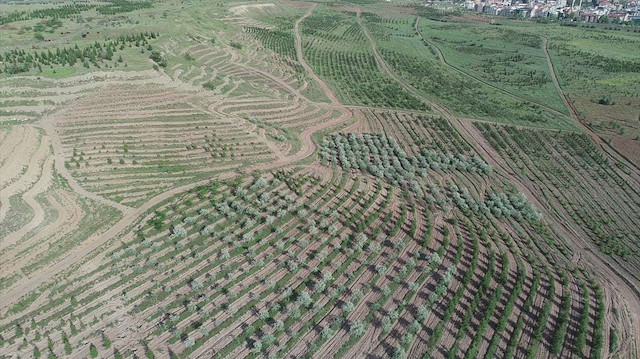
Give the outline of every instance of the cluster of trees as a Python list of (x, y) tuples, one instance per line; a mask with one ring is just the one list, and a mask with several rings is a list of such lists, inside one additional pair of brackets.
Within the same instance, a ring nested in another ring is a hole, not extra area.
[(487, 216), (491, 214), (497, 217), (512, 217), (518, 220), (526, 219), (527, 220), (540, 220), (542, 217), (541, 213), (529, 202), (523, 193), (512, 194), (498, 193), (492, 193), (488, 195), (484, 202), (479, 202), (471, 196), (467, 188), (459, 188), (456, 184), (451, 184), (448, 188), (454, 204), (463, 211), (470, 211), (474, 213), (481, 213)]
[(105, 15), (112, 15), (120, 13), (125, 13), (152, 7), (152, 1), (147, 1), (110, 0), (108, 4), (98, 6), (89, 4), (73, 3), (75, 4), (68, 4), (53, 8), (40, 9), (28, 11), (16, 11), (0, 16), (0, 25), (33, 19), (43, 19), (47, 18), (58, 19), (68, 18), (79, 14), (82, 12), (95, 8), (98, 13)]
[[(37, 68), (42, 71), (42, 66), (51, 66), (55, 65), (64, 66), (73, 66), (77, 63), (82, 62), (85, 67), (89, 67), (91, 63), (96, 67), (100, 67), (99, 63), (105, 60), (110, 61), (114, 59), (114, 54), (119, 50), (123, 50), (126, 45), (139, 47), (144, 46), (151, 50), (151, 46), (147, 41), (156, 38), (159, 34), (151, 32), (142, 32), (137, 34), (120, 36), (116, 40), (112, 40), (104, 43), (96, 42), (81, 48), (77, 44), (73, 47), (57, 47), (53, 52), (51, 49), (39, 51), (28, 52), (24, 50), (16, 49), (0, 54), (0, 62), (4, 62), (4, 72), (14, 74), (28, 71), (33, 68)], [(118, 57), (117, 61), (122, 62), (122, 58)]]
[(499, 217), (505, 216), (519, 219), (523, 218), (529, 220), (540, 220), (542, 217), (541, 213), (529, 202), (527, 201), (526, 196), (522, 193), (515, 194), (495, 193), (491, 193), (484, 203), (491, 211), (494, 216)]
[(152, 51), (150, 56), (148, 57), (158, 65), (156, 66), (165, 67), (168, 65), (166, 58), (158, 51), (154, 50), (155, 51)]
[(414, 156), (408, 156), (404, 150), (398, 145), (394, 139), (382, 134), (365, 134), (361, 135), (353, 133), (332, 135), (329, 139), (323, 140), (320, 150), (321, 161), (336, 163), (345, 169), (358, 169), (366, 171), (379, 178), (385, 178), (395, 184), (405, 184), (420, 176), (425, 176), (429, 170), (456, 170), (474, 172), (485, 174), (491, 173), (492, 167), (479, 157), (475, 156), (471, 158), (463, 154), (439, 153), (430, 149), (424, 149), (418, 154)]

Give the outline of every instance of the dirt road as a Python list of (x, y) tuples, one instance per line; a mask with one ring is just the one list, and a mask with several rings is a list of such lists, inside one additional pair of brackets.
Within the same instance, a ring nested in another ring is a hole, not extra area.
[[(557, 91), (561, 96), (572, 117), (578, 126), (584, 130), (592, 139), (595, 142), (600, 145), (603, 151), (610, 156), (626, 164), (635, 170), (637, 175), (640, 175), (640, 167), (617, 150), (595, 132), (594, 132), (592, 128), (583, 122), (578, 110), (570, 99), (568, 94), (564, 92), (558, 80), (552, 59), (548, 50), (548, 39), (543, 36), (543, 49), (552, 79)], [(608, 149), (615, 153), (612, 153), (606, 149)]]
[(307, 73), (322, 89), (325, 94), (332, 104), (341, 105), (340, 101), (338, 100), (336, 96), (326, 82), (318, 77), (313, 70), (308, 64), (304, 58), (302, 48), (302, 39), (300, 34), (299, 27), (300, 23), (306, 18), (311, 15), (317, 4), (312, 4), (304, 15), (296, 21), (294, 27), (294, 31), (296, 43), (296, 52), (298, 61), (303, 67)]
[[(535, 101), (523, 97), (517, 94), (502, 88), (496, 86), (478, 77), (468, 73), (455, 66), (447, 61), (439, 47), (434, 43), (423, 36), (419, 29), (419, 17), (417, 17), (415, 23), (414, 29), (416, 33), (424, 43), (429, 45), (436, 53), (442, 63), (453, 70), (467, 77), (469, 77), (504, 94), (521, 101), (537, 105), (561, 117), (567, 117), (567, 114), (561, 112), (556, 109)], [(563, 98), (564, 100), (564, 96), (560, 95)]]

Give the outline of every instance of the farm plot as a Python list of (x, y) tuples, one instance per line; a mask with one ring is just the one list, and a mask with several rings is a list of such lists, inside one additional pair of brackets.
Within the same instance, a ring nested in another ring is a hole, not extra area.
[(486, 139), (507, 162), (511, 170), (520, 178), (528, 183), (549, 202), (552, 210), (563, 220), (575, 224), (572, 228), (578, 228), (585, 233), (585, 238), (590, 238), (602, 252), (610, 255), (631, 273), (638, 273), (639, 259), (638, 234), (640, 196), (637, 179), (624, 164), (613, 162), (600, 154), (587, 135), (563, 133), (542, 133), (535, 131), (477, 123), (477, 127), (483, 134)]
[(419, 152), (421, 148), (428, 147), (444, 152), (449, 152), (463, 154), (471, 157), (474, 153), (469, 145), (455, 130), (448, 121), (443, 118), (429, 115), (407, 113), (409, 112), (373, 111), (364, 111), (367, 124), (370, 132), (383, 133), (387, 136), (395, 138), (406, 151), (411, 154)]
[(543, 49), (543, 40), (539, 35), (521, 30), (517, 27), (496, 26), (488, 24), (442, 22), (420, 19), (419, 24), (421, 34), (426, 37), (438, 47), (447, 61), (452, 65), (497, 87), (505, 89), (538, 103), (544, 104), (558, 111), (569, 114), (561, 95), (555, 89)]
[(256, 133), (252, 133), (240, 119), (230, 119), (214, 114), (209, 114), (188, 104), (188, 94), (161, 87), (152, 90), (135, 87), (106, 89), (92, 94), (72, 103), (63, 111), (45, 120), (53, 121), (60, 136), (66, 167), (85, 188), (120, 203), (135, 206), (163, 190), (179, 184), (205, 178), (222, 171), (230, 171), (252, 163), (272, 159), (272, 153)]
[(382, 25), (387, 22), (374, 14), (362, 13), (363, 25), (371, 29), (371, 34), (382, 57), (406, 83), (411, 85), (427, 97), (445, 106), (460, 116), (510, 123), (522, 124), (535, 127), (547, 127), (567, 129), (577, 128), (568, 118), (561, 114), (547, 109), (543, 106), (504, 93), (464, 74), (449, 68), (428, 54), (428, 47), (423, 51), (414, 50), (421, 42), (419, 36), (408, 37), (407, 33), (415, 24), (407, 21), (397, 21), (393, 27)]
[(87, 92), (103, 86), (108, 83), (114, 85), (125, 83), (144, 84), (160, 83), (167, 82), (156, 71), (115, 72), (98, 72), (57, 80), (27, 76), (16, 76), (0, 78), (0, 123), (12, 123), (39, 120), (43, 115), (54, 112), (59, 106), (82, 96)]
[[(47, 35), (47, 43), (25, 41), (1, 56), (0, 95), (0, 357), (227, 358), (570, 358), (633, 357), (637, 349), (637, 303), (631, 283), (638, 281), (640, 183), (634, 170), (605, 156), (566, 116), (556, 83), (547, 81), (552, 64), (547, 56), (580, 56), (562, 46), (581, 48), (593, 62), (610, 59), (588, 41), (574, 41), (539, 23), (524, 27), (462, 24), (457, 17), (425, 22), (425, 10), (388, 4), (361, 4), (366, 10), (334, 4), (283, 3), (233, 4), (202, 2), (118, 2), (59, 7), (64, 28)], [(55, 23), (33, 11), (0, 19), (10, 36), (2, 44), (33, 37), (32, 24)], [(634, 64), (633, 50), (619, 50), (610, 65), (581, 64), (605, 69), (590, 80), (608, 82), (619, 64), (625, 77)], [(632, 102), (633, 86), (623, 96)]]
[(303, 42), (303, 55), (314, 71), (321, 77), (327, 80), (343, 102), (349, 104), (366, 105), (393, 108), (428, 109), (427, 105), (412, 95), (377, 67), (374, 55), (353, 13), (344, 13), (324, 8), (318, 8), (301, 23), (301, 34)]
[[(182, 194), (163, 204), (103, 256), (103, 263), (75, 271), (44, 288), (39, 307), (20, 308), (0, 319), (1, 353), (89, 356), (93, 351), (107, 356), (162, 355), (224, 357), (255, 357), (265, 355), (284, 357), (351, 357), (371, 354), (378, 356), (442, 356), (463, 353), (529, 356), (549, 353), (551, 331), (558, 326), (582, 333), (577, 321), (555, 318), (561, 296), (574, 280), (583, 283), (585, 302), (569, 296), (571, 307), (587, 316), (584, 323), (598, 323), (599, 316), (588, 308), (603, 306), (596, 284), (559, 266), (547, 266), (536, 249), (538, 236), (527, 222), (501, 221), (488, 217), (469, 217), (456, 211), (445, 220), (442, 212), (422, 207), (405, 191), (368, 176), (353, 176), (335, 169), (328, 177), (317, 177), (295, 168), (259, 177), (213, 182)], [(593, 331), (584, 326), (585, 344), (563, 334), (559, 346), (569, 351), (577, 344), (582, 352), (591, 353), (602, 328)], [(564, 278), (561, 292), (554, 288), (557, 274)]]
[(599, 132), (620, 135), (630, 138), (637, 138), (640, 134), (638, 122), (640, 84), (640, 49), (640, 38), (637, 33), (566, 27), (556, 28), (539, 27), (534, 30), (548, 37), (548, 50), (561, 86), (589, 125)]

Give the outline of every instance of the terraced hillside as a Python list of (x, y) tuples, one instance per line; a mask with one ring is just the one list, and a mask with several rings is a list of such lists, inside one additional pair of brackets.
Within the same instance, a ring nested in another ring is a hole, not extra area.
[[(0, 296), (0, 358), (637, 358), (640, 327), (639, 256), (640, 172), (633, 160), (637, 140), (593, 124), (584, 82), (567, 79), (572, 55), (599, 52), (591, 46), (596, 38), (636, 41), (636, 34), (595, 27), (578, 43), (557, 36), (561, 26), (502, 19), (499, 26), (457, 12), (383, 2), (334, 3), (274, 2), (262, 3), (147, 1), (115, 1), (72, 4), (0, 4), (0, 55)], [(630, 103), (618, 106), (613, 119), (633, 112), (633, 87), (624, 91), (615, 83), (622, 72), (634, 77), (632, 48), (611, 56), (629, 57), (620, 68), (600, 65), (592, 81)]]
[[(119, 218), (119, 213), (112, 207), (75, 193), (74, 189), (55, 169), (54, 164), (55, 160), (50, 137), (31, 125), (17, 125), (2, 129), (0, 169), (2, 176), (0, 196), (0, 234), (2, 241), (0, 248), (0, 258), (2, 262), (2, 275), (0, 282), (5, 289), (19, 286), (22, 280), (56, 262), (70, 248), (86, 241), (91, 234), (102, 232)], [(17, 302), (10, 308), (5, 308), (11, 313), (26, 309), (23, 303)]]
[[(178, 184), (211, 177), (216, 172), (232, 170), (259, 161), (271, 158), (273, 154), (248, 123), (233, 121), (189, 104), (189, 94), (172, 91), (169, 87), (150, 90), (138, 87), (128, 88), (107, 88), (98, 94), (85, 96), (54, 116), (48, 117), (43, 121), (56, 121), (55, 126), (60, 135), (66, 166), (85, 188), (102, 196), (127, 205), (136, 205), (144, 202), (150, 197)], [(109, 102), (104, 101), (104, 96), (110, 98)]]

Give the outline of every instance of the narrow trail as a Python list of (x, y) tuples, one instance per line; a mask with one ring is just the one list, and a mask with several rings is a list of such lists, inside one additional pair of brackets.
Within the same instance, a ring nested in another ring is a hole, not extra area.
[[(11, 207), (11, 203), (10, 198), (15, 195), (22, 195), (34, 186), (34, 185), (43, 174), (45, 169), (42, 167), (49, 156), (49, 144), (48, 139), (44, 136), (32, 136), (31, 139), (37, 138), (38, 144), (25, 141), (20, 142), (23, 146), (14, 148), (11, 153), (22, 152), (15, 155), (14, 163), (22, 168), (10, 165), (0, 167), (0, 177), (8, 177), (1, 180), (2, 184), (8, 184), (4, 187), (0, 186), (0, 223), (3, 223)], [(37, 133), (33, 127), (28, 127), (29, 132), (35, 134)], [(34, 150), (31, 146), (37, 146)], [(20, 162), (26, 162), (23, 166)]]
[[(42, 169), (39, 177), (35, 183), (26, 191), (22, 195), (22, 199), (33, 211), (34, 215), (30, 222), (25, 225), (14, 232), (7, 234), (5, 238), (0, 241), (3, 247), (8, 247), (13, 245), (22, 240), (25, 235), (39, 226), (44, 221), (45, 213), (44, 209), (40, 203), (36, 200), (36, 197), (47, 190), (51, 185), (53, 172), (52, 170), (54, 157), (48, 154), (42, 166)], [(9, 261), (0, 254), (0, 263), (5, 263)]]
[(562, 99), (570, 114), (576, 119), (578, 119), (577, 114), (574, 110), (573, 106), (570, 103), (565, 93), (562, 89), (559, 83), (548, 49), (548, 38), (542, 35), (543, 43), (543, 48), (546, 60), (548, 65), (552, 80), (558, 94)]
[(434, 102), (427, 98), (415, 88), (407, 83), (396, 75), (391, 67), (379, 53), (375, 42), (368, 29), (362, 22), (361, 17), (361, 9), (357, 8), (356, 11), (356, 21), (362, 29), (372, 48), (374, 56), (379, 67), (390, 77), (399, 84), (406, 90), (427, 104), (431, 107), (444, 114), (447, 118), (451, 119), (455, 117), (449, 109)]

